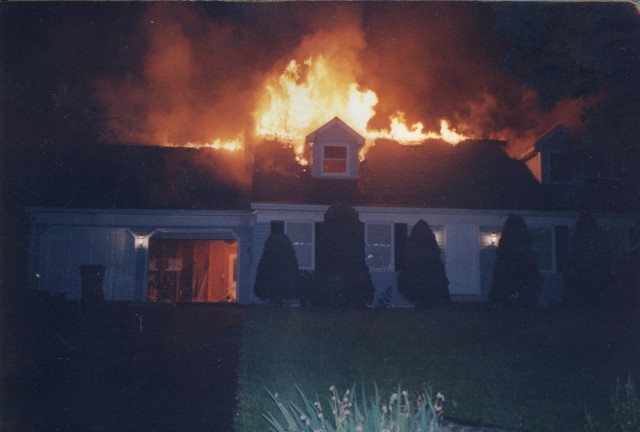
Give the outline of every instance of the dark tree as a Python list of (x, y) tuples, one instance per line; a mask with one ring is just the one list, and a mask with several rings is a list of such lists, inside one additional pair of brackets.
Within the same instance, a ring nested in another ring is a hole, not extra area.
[(295, 290), (299, 275), (298, 263), (295, 255), (295, 251), (288, 237), (283, 233), (272, 233), (266, 240), (263, 252), (258, 265), (254, 290), (255, 295), (262, 300), (266, 301), (273, 304), (280, 304), (285, 300), (298, 298)]
[(640, 305), (640, 219), (636, 224), (634, 231), (634, 235), (631, 236), (630, 247), (626, 254), (624, 261), (622, 270), (617, 278), (616, 285), (616, 306), (622, 309), (636, 310)]
[(317, 239), (318, 243), (316, 263), (314, 294), (311, 300), (315, 305), (332, 305), (352, 307), (364, 307), (372, 302), (374, 290), (365, 258), (364, 226), (360, 220), (357, 213), (347, 201), (339, 201), (330, 206), (324, 216), (324, 222)]
[(610, 267), (611, 250), (608, 238), (601, 229), (593, 216), (589, 213), (584, 212), (579, 215), (575, 232), (571, 240), (567, 267), (564, 273), (565, 287), (563, 300), (568, 306), (580, 308), (600, 307), (606, 304), (611, 300), (610, 293), (612, 278)]
[(584, 100), (585, 104), (581, 117), (585, 124), (578, 136), (582, 149), (598, 157), (599, 170), (606, 177), (622, 177), (627, 184), (629, 201), (637, 211), (640, 207), (640, 171), (636, 168), (640, 163), (640, 124), (637, 120), (640, 116), (640, 88), (637, 78), (640, 74), (640, 16), (632, 3), (597, 3), (571, 4), (559, 2), (545, 4), (518, 2), (497, 2), (492, 5), (496, 18), (495, 33), (507, 45), (497, 65), (535, 92), (542, 110), (551, 110), (564, 100)]
[(493, 273), (493, 284), (490, 294), (491, 303), (510, 306), (522, 310), (531, 310), (536, 307), (543, 282), (542, 277), (537, 266), (535, 254), (532, 247), (532, 241), (523, 218), (515, 214), (509, 214), (505, 223), (501, 237), (496, 252), (496, 258)]
[(419, 307), (426, 307), (449, 302), (448, 280), (441, 258), (441, 251), (437, 243), (435, 236), (427, 222), (420, 220), (413, 226), (408, 239), (404, 262), (398, 276), (398, 291), (414, 304)]

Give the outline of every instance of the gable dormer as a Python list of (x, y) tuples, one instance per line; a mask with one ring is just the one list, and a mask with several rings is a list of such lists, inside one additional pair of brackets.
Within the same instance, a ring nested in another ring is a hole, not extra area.
[(365, 143), (365, 138), (358, 133), (337, 117), (334, 118), (307, 136), (304, 143), (312, 145), (311, 160), (311, 173), (313, 177), (320, 178), (357, 179), (359, 166), (359, 151)]
[(583, 183), (583, 171), (582, 162), (578, 157), (571, 149), (569, 144), (570, 132), (566, 127), (559, 125), (553, 129), (537, 141), (534, 144), (521, 158), (539, 182), (543, 184), (570, 184), (577, 185)]

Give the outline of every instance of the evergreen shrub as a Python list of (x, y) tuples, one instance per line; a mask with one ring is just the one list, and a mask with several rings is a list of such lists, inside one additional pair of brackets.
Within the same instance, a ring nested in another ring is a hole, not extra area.
[(567, 266), (564, 273), (565, 289), (563, 296), (563, 300), (567, 306), (577, 308), (587, 308), (600, 307), (611, 302), (611, 293), (612, 277), (610, 269), (611, 250), (608, 238), (601, 229), (593, 216), (589, 213), (584, 212), (579, 215), (575, 232), (571, 239)]
[(435, 236), (427, 222), (420, 220), (413, 227), (409, 236), (403, 263), (398, 276), (398, 291), (414, 304), (419, 307), (426, 307), (449, 302), (449, 292), (448, 287), (449, 283), (441, 257), (441, 251), (437, 243)]
[(329, 207), (324, 216), (324, 222), (317, 239), (316, 269), (313, 291), (309, 301), (315, 305), (325, 305), (355, 307), (365, 307), (372, 302), (374, 291), (368, 267), (365, 260), (364, 226), (357, 213), (347, 201), (338, 201)]
[(532, 247), (532, 241), (523, 218), (519, 215), (509, 214), (505, 223), (503, 230), (496, 252), (496, 258), (493, 273), (493, 285), (490, 292), (490, 301), (495, 304), (508, 306), (522, 310), (531, 310), (535, 308), (538, 302), (538, 296), (542, 288), (543, 280), (537, 266), (535, 254)]
[(296, 289), (300, 276), (295, 251), (288, 237), (283, 233), (272, 233), (266, 240), (263, 252), (258, 265), (254, 290), (255, 295), (262, 300), (272, 304), (281, 304), (286, 301), (298, 298), (297, 290)]

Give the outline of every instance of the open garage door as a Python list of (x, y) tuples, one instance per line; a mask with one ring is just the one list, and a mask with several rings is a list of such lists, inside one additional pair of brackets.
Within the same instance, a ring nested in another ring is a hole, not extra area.
[(149, 242), (148, 291), (148, 301), (165, 302), (236, 302), (237, 268), (237, 252), (238, 246), (236, 240), (215, 240), (164, 238), (151, 238)]

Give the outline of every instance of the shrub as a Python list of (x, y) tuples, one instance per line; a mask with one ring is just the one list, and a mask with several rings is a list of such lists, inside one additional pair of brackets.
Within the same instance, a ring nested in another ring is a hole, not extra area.
[(299, 271), (294, 249), (288, 237), (283, 233), (272, 233), (266, 240), (263, 252), (258, 265), (254, 290), (255, 295), (262, 300), (275, 304), (279, 304), (288, 299), (293, 299), (297, 298), (296, 288), (299, 278)]
[(501, 237), (496, 252), (496, 258), (493, 273), (493, 285), (490, 292), (490, 300), (495, 304), (505, 305), (524, 310), (531, 310), (537, 305), (539, 293), (542, 287), (542, 277), (537, 267), (536, 257), (532, 247), (532, 241), (523, 218), (515, 214), (509, 214), (505, 223)]
[(383, 401), (376, 386), (374, 398), (367, 400), (364, 390), (360, 401), (356, 398), (355, 389), (347, 390), (341, 399), (335, 387), (331, 385), (329, 403), (330, 411), (325, 411), (321, 403), (317, 401), (312, 403), (298, 387), (296, 387), (302, 403), (302, 407), (290, 402), (286, 404), (282, 402), (277, 394), (268, 393), (277, 406), (285, 422), (281, 423), (270, 413), (263, 416), (271, 426), (269, 430), (279, 432), (290, 431), (323, 432), (389, 431), (400, 432), (431, 431), (435, 432), (443, 430), (441, 426), (444, 398), (439, 392), (433, 403), (430, 397), (423, 395), (417, 398), (415, 402), (410, 400), (408, 393), (399, 387), (388, 399)]
[(324, 221), (318, 240), (318, 245), (316, 261), (315, 284), (311, 300), (313, 304), (355, 307), (364, 307), (372, 302), (374, 290), (369, 271), (365, 259), (364, 225), (360, 221), (357, 213), (350, 204), (344, 201), (338, 201), (329, 207), (324, 216)]
[(448, 279), (441, 258), (441, 252), (436, 240), (435, 236), (427, 222), (419, 220), (413, 227), (408, 238), (404, 262), (398, 277), (398, 291), (404, 295), (408, 300), (417, 306), (422, 307), (449, 302)]
[(387, 287), (382, 294), (378, 299), (376, 303), (376, 307), (379, 308), (386, 308), (391, 307), (393, 291), (391, 287), (387, 285)]
[(606, 427), (604, 427), (593, 418), (590, 413), (586, 412), (586, 421), (584, 427), (585, 432), (607, 431), (614, 432), (635, 432), (640, 431), (640, 400), (636, 393), (635, 387), (630, 377), (629, 377), (624, 387), (617, 383), (614, 392), (609, 399), (611, 412), (611, 417)]
[(562, 300), (570, 307), (583, 308), (600, 307), (611, 300), (608, 296), (611, 286), (612, 278), (610, 270), (610, 259), (611, 251), (608, 239), (598, 225), (595, 219), (590, 213), (582, 212), (578, 219), (575, 233), (571, 240), (567, 267), (564, 273), (565, 289)]

